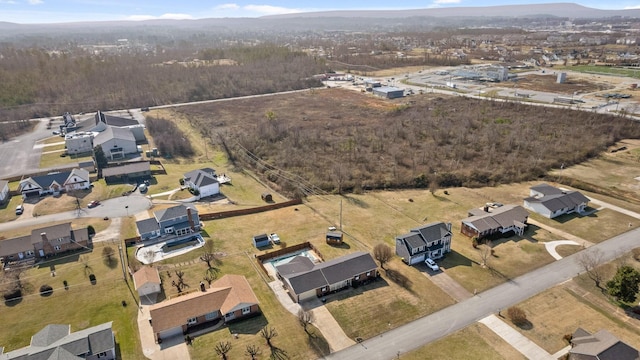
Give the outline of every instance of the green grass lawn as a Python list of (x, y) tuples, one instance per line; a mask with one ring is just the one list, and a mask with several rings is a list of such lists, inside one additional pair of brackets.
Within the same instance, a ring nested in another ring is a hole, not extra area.
[(569, 70), (578, 72), (595, 73), (628, 77), (635, 78), (640, 78), (640, 73), (636, 70), (605, 66), (583, 65), (577, 65), (575, 66), (567, 67)]
[[(27, 270), (21, 277), (25, 284), (26, 294), (20, 302), (9, 305), (0, 303), (0, 316), (5, 324), (20, 324), (20, 326), (8, 326), (0, 327), (0, 337), (6, 352), (28, 345), (31, 336), (48, 324), (70, 324), (72, 332), (113, 320), (113, 327), (122, 359), (145, 359), (140, 345), (136, 322), (137, 310), (132, 291), (123, 280), (119, 262), (108, 266), (102, 259), (102, 246), (97, 244), (93, 252), (81, 255), (76, 254)], [(52, 295), (45, 297), (39, 296), (39, 287), (45, 284), (52, 286), (54, 290)], [(97, 279), (96, 285), (91, 285), (88, 276), (89, 272), (95, 274)], [(51, 277), (51, 266), (55, 266), (56, 277)], [(68, 290), (64, 290), (63, 281), (68, 281)], [(121, 304), (123, 300), (127, 302), (126, 308)]]
[[(40, 158), (40, 168), (47, 168), (56, 166), (60, 166), (92, 160), (92, 158), (90, 155), (78, 156), (69, 156), (61, 157), (60, 154), (64, 153), (64, 149), (56, 151), (49, 149), (51, 147), (45, 147), (42, 154)], [(55, 151), (50, 153), (44, 153), (48, 151)]]

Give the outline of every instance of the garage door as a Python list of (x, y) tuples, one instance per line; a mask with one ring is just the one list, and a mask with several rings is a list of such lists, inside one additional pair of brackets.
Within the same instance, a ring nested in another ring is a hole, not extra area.
[(181, 327), (177, 327), (166, 330), (160, 332), (160, 336), (159, 334), (160, 339), (167, 339), (178, 335), (182, 336), (182, 327), (180, 326)]
[(425, 257), (425, 254), (422, 254), (416, 257), (412, 258), (411, 263), (411, 265), (417, 264), (424, 261)]

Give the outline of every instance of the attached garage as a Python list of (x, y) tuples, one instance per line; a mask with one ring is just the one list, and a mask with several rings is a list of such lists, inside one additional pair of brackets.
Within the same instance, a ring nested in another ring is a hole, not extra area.
[(160, 332), (158, 334), (158, 339), (167, 339), (178, 335), (182, 336), (183, 333), (182, 326), (178, 326), (178, 327), (171, 328)]
[(420, 263), (424, 262), (426, 253), (425, 255), (423, 252), (423, 254), (413, 257), (412, 257), (409, 265), (419, 264)]

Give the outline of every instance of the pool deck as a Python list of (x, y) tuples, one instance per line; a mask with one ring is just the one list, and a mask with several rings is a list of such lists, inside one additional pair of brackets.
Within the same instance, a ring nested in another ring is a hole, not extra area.
[[(162, 249), (164, 245), (168, 242), (175, 241), (175, 239), (160, 242), (149, 245), (143, 245), (137, 249), (135, 255), (136, 259), (144, 264), (148, 264), (153, 263), (169, 258), (184, 254), (196, 249), (200, 248), (204, 246), (205, 242), (201, 235), (197, 233), (196, 237), (199, 242), (191, 246), (184, 247), (165, 253)], [(150, 261), (144, 254), (149, 251), (153, 251), (154, 255), (153, 259)]]

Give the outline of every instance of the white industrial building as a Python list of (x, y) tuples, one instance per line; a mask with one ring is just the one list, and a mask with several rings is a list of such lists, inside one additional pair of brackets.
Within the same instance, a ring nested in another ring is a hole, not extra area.
[(92, 152), (93, 148), (93, 142), (95, 134), (91, 132), (74, 132), (65, 135), (65, 145), (67, 149), (67, 154), (82, 154)]

